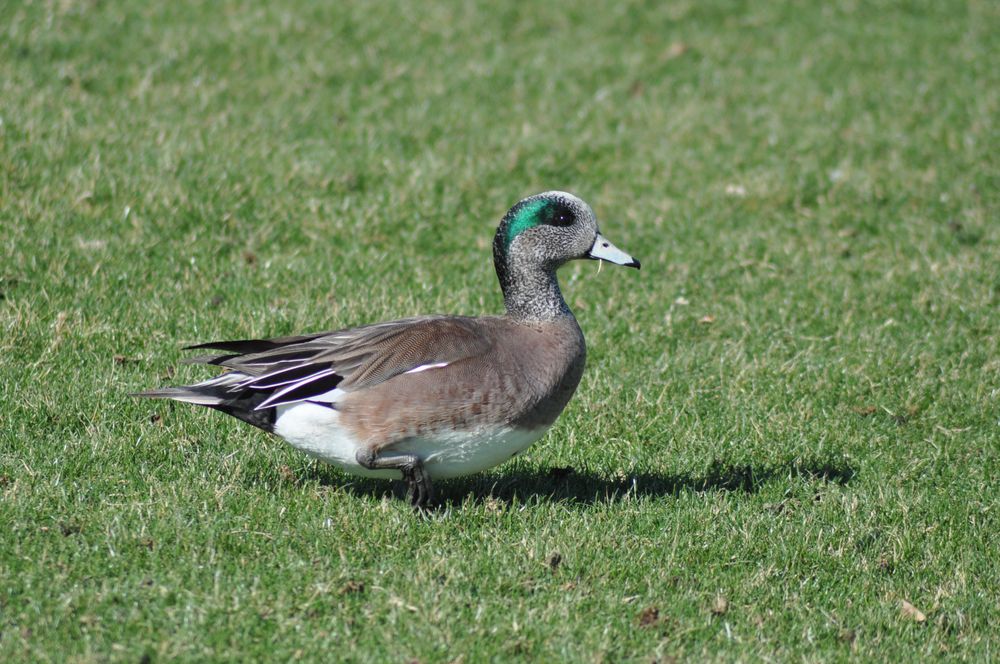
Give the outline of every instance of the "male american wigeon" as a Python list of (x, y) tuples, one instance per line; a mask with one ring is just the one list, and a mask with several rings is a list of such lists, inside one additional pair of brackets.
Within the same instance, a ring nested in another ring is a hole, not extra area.
[(227, 372), (195, 385), (151, 390), (138, 396), (173, 399), (219, 410), (281, 437), (305, 453), (356, 475), (405, 479), (412, 504), (421, 509), (432, 499), (432, 480), (475, 473), (504, 462), (536, 441), (550, 428), (578, 386), (585, 365), (586, 347), (581, 329), (561, 294), (555, 271), (572, 259), (597, 259), (639, 269), (639, 261), (614, 246), (600, 234), (594, 212), (587, 203), (570, 193), (550, 191), (521, 200), (504, 215), (493, 241), (494, 262), (507, 309), (503, 316), (470, 317), (437, 315), (417, 317), (329, 332), (271, 339), (212, 342), (188, 347), (221, 351), (192, 361), (222, 366)]

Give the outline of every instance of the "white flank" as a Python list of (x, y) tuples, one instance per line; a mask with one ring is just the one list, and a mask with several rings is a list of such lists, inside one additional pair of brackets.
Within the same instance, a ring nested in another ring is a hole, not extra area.
[[(390, 456), (394, 453), (413, 453), (422, 459), (426, 470), (432, 479), (456, 477), (481, 471), (506, 461), (545, 434), (546, 428), (529, 431), (505, 427), (492, 427), (473, 431), (444, 431), (427, 437), (408, 440), (383, 455)], [(395, 470), (369, 470), (357, 463), (356, 454), (362, 443), (338, 422), (340, 415), (335, 409), (312, 403), (304, 402), (278, 406), (274, 432), (298, 449), (313, 457), (336, 466), (350, 473), (370, 477), (401, 478), (400, 472)]]
[(440, 368), (448, 366), (449, 362), (443, 362), (439, 363), (422, 365), (416, 367), (405, 372), (405, 374), (413, 374), (436, 368)]
[(505, 462), (543, 436), (547, 428), (528, 431), (507, 427), (497, 427), (473, 432), (453, 431), (441, 433), (426, 439), (413, 439), (398, 446), (394, 451), (414, 453), (422, 459), (432, 479), (457, 477), (482, 471)]

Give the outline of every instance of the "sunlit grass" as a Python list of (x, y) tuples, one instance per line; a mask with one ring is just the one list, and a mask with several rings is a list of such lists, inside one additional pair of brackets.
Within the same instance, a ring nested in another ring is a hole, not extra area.
[[(997, 225), (1000, 14), (993, 3), (845, 3), (703, 3), (576, 5), (365, 3), (7, 3), (0, 6), (0, 562), (0, 658), (5, 661), (230, 660), (390, 661), (917, 660), (935, 656), (983, 661), (997, 654), (1000, 440), (1000, 232)], [(347, 477), (232, 419), (191, 407), (132, 400), (127, 393), (204, 376), (204, 369), (178, 364), (185, 342), (311, 331), (432, 312), (474, 314), (501, 310), (489, 243), (499, 218), (520, 197), (557, 187), (590, 201), (608, 238), (643, 261), (641, 273), (580, 263), (563, 268), (561, 282), (589, 340), (588, 368), (579, 392), (550, 434), (514, 463), (440, 486), (441, 508), (432, 519), (415, 518), (392, 485)]]

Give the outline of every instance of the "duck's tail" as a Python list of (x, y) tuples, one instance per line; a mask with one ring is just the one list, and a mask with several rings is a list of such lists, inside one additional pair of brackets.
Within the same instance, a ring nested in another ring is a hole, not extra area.
[(134, 393), (134, 397), (167, 399), (204, 406), (223, 412), (268, 432), (273, 432), (276, 415), (276, 408), (257, 408), (269, 397), (269, 393), (250, 389), (240, 389), (237, 384), (245, 380), (247, 376), (238, 372), (230, 372), (191, 386), (169, 387)]

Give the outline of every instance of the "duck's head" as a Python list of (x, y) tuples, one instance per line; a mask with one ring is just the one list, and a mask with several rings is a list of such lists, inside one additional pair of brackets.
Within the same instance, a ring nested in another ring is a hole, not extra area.
[(573, 194), (559, 191), (549, 191), (525, 198), (513, 206), (502, 219), (493, 242), (494, 259), (499, 270), (513, 262), (526, 261), (551, 272), (568, 261), (576, 259), (595, 259), (635, 268), (641, 267), (639, 261), (616, 247), (600, 234), (595, 213), (588, 204)]

